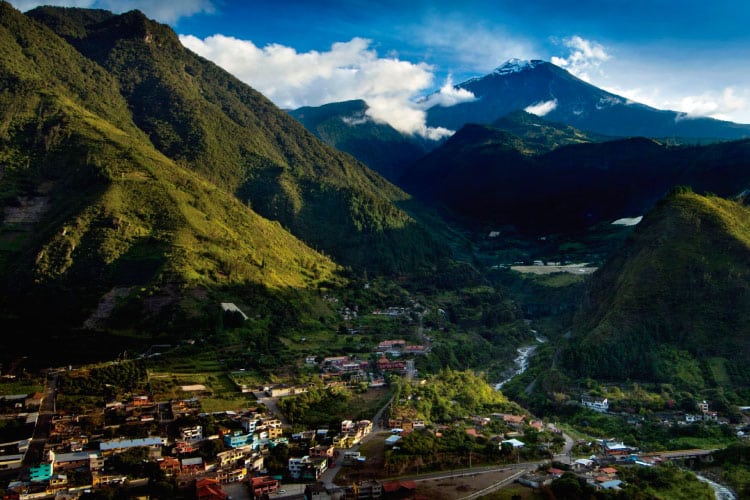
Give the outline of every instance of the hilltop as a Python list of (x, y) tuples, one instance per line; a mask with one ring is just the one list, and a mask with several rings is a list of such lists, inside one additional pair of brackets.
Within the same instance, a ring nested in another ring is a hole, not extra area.
[(643, 220), (624, 246), (590, 281), (583, 306), (574, 325), (574, 334), (565, 353), (565, 364), (576, 376), (612, 380), (636, 380), (668, 383), (687, 390), (697, 390), (712, 387), (747, 395), (750, 379), (746, 364), (750, 350), (750, 286), (750, 209), (741, 203), (712, 196), (702, 196), (685, 189), (678, 189), (658, 204)]

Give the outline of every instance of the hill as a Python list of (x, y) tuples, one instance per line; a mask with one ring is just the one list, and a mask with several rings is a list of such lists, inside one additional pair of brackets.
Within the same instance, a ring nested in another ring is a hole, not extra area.
[[(204, 305), (215, 303), (237, 286), (268, 297), (312, 289), (338, 280), (337, 265), (284, 230), (279, 223), (266, 220), (228, 193), (155, 149), (144, 132), (135, 123), (117, 80), (45, 27), (0, 2), (0, 77), (4, 86), (0, 98), (0, 198), (3, 207), (0, 242), (0, 316), (5, 334), (0, 341), (6, 355), (21, 344), (41, 352), (46, 343), (35, 344), (33, 339), (47, 339), (79, 328), (92, 317), (91, 328), (100, 327), (95, 312), (108, 302), (108, 310), (101, 319), (105, 321), (113, 309), (132, 303), (129, 329), (157, 316), (160, 328), (177, 330), (185, 319), (192, 316), (198, 327)], [(93, 11), (90, 17), (107, 17), (105, 13)]]
[(438, 143), (401, 133), (386, 123), (375, 122), (366, 114), (368, 106), (364, 101), (357, 100), (328, 104), (317, 107), (304, 107), (290, 111), (291, 116), (297, 119), (311, 132), (328, 145), (353, 156), (392, 182), (397, 182), (405, 167), (422, 156)]
[(470, 123), (490, 124), (509, 113), (544, 104), (548, 108), (544, 118), (584, 130), (615, 137), (641, 136), (658, 138), (675, 137), (699, 139), (738, 139), (750, 137), (750, 126), (707, 118), (689, 117), (679, 112), (655, 109), (603, 90), (579, 79), (563, 69), (548, 62), (537, 60), (527, 61), (509, 60), (490, 74), (461, 83), (455, 87), (472, 92), (478, 99), (448, 107), (435, 106), (428, 110), (428, 126), (444, 126), (455, 131)]
[(442, 145), (411, 166), (401, 179), (401, 184), (408, 190), (428, 201), (446, 206), (460, 215), (495, 225), (512, 225), (524, 232), (532, 234), (578, 232), (600, 222), (641, 215), (676, 185), (689, 185), (700, 191), (709, 191), (726, 196), (736, 195), (750, 185), (750, 141), (746, 140), (702, 146), (670, 146), (650, 139), (636, 138), (566, 145), (547, 151), (556, 142), (584, 140), (587, 136), (548, 124), (544, 126), (560, 134), (544, 135), (555, 139), (534, 138), (526, 139), (485, 125), (467, 125)]
[(563, 356), (567, 368), (578, 376), (609, 380), (631, 380), (669, 383), (684, 390), (697, 390), (710, 387), (723, 389), (728, 394), (747, 394), (750, 387), (750, 372), (747, 367), (750, 351), (750, 210), (740, 203), (712, 196), (700, 196), (683, 188), (674, 192), (658, 204), (643, 220), (626, 244), (590, 281), (584, 306), (576, 319), (573, 337)]
[(515, 111), (500, 118), (491, 124), (492, 128), (504, 131), (523, 139), (524, 145), (524, 152), (528, 154), (538, 154), (548, 152), (565, 145), (576, 144), (581, 144), (611, 140), (611, 137), (585, 132), (574, 127), (560, 123), (555, 123), (540, 117), (524, 111)]
[(116, 82), (135, 123), (161, 153), (197, 173), (252, 207), (260, 215), (279, 222), (296, 236), (347, 265), (378, 271), (395, 272), (415, 268), (444, 254), (427, 232), (395, 204), (408, 199), (407, 195), (354, 159), (323, 144), (286, 113), (280, 110), (263, 96), (215, 65), (185, 49), (169, 27), (149, 20), (137, 10), (120, 15), (66, 8), (39, 7), (26, 15), (54, 30), (82, 55), (109, 73)]

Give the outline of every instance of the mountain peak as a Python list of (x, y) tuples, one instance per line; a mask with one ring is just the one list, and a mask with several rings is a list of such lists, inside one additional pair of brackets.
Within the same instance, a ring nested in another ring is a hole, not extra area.
[(493, 74), (502, 75), (517, 73), (528, 69), (532, 69), (545, 61), (539, 60), (523, 60), (516, 58), (511, 58), (498, 67), (493, 72)]

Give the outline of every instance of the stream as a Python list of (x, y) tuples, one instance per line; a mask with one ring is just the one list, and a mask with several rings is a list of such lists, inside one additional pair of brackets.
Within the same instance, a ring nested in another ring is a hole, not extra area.
[[(538, 345), (532, 345), (530, 346), (523, 346), (517, 349), (518, 355), (514, 361), (515, 368), (507, 372), (507, 377), (494, 385), (495, 389), (499, 390), (514, 377), (525, 372), (528, 367), (530, 358), (532, 357)], [(536, 331), (532, 330), (535, 335), (536, 343), (544, 343), (547, 341), (542, 337), (538, 336)]]
[(710, 480), (700, 475), (696, 474), (697, 478), (701, 481), (707, 483), (713, 489), (715, 496), (716, 500), (736, 500), (737, 496), (727, 487)]

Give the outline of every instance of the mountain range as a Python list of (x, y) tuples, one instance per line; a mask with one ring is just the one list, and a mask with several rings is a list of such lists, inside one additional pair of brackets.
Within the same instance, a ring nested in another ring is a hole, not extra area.
[[(726, 196), (736, 195), (750, 186), (750, 139), (699, 146), (672, 146), (644, 137), (595, 142), (596, 136), (588, 135), (569, 126), (560, 126), (536, 117), (528, 118), (532, 129), (543, 129), (542, 139), (526, 138), (486, 125), (466, 125), (442, 145), (404, 170), (401, 186), (428, 201), (447, 207), (457, 214), (494, 225), (512, 225), (527, 233), (577, 232), (600, 222), (642, 215), (677, 184), (691, 185), (696, 191), (708, 191)], [(524, 116), (514, 115), (514, 123)]]

